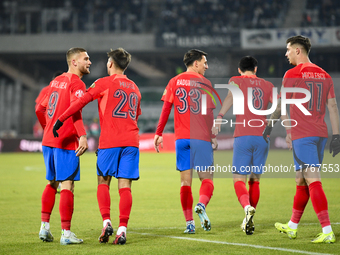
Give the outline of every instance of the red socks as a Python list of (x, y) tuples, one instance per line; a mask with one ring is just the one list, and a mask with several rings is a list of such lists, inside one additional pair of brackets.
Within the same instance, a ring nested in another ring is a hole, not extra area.
[(201, 185), (199, 193), (199, 203), (203, 203), (206, 207), (207, 206), (213, 194), (214, 186), (213, 181), (209, 179), (204, 179), (201, 184)]
[(249, 195), (245, 184), (243, 181), (238, 181), (234, 183), (234, 188), (237, 196), (240, 203), (243, 208), (248, 205), (250, 205), (249, 199)]
[(298, 224), (299, 223), (305, 208), (308, 202), (309, 198), (309, 190), (308, 186), (296, 186), (296, 193), (294, 197), (293, 207), (292, 211), (292, 215), (290, 220), (294, 223)]
[(107, 219), (110, 219), (110, 206), (111, 202), (109, 190), (109, 186), (106, 184), (99, 184), (97, 188), (97, 199), (99, 207), (100, 212), (103, 219), (103, 221)]
[(128, 188), (123, 188), (119, 189), (120, 199), (119, 205), (120, 217), (119, 215), (120, 220), (119, 227), (123, 226), (126, 227), (127, 227), (128, 221), (132, 206), (132, 200), (131, 189), (127, 187)]
[(248, 181), (249, 189), (249, 199), (250, 205), (256, 208), (257, 204), (259, 200), (260, 194), (259, 182), (257, 181)]
[(41, 214), (41, 221), (44, 222), (49, 222), (51, 213), (53, 209), (55, 202), (55, 198), (57, 191), (54, 187), (49, 184), (45, 186), (45, 188), (42, 195), (41, 201), (42, 205)]
[(73, 193), (70, 190), (64, 189), (60, 191), (60, 198), (59, 209), (61, 220), (61, 228), (65, 230), (70, 230), (71, 222), (74, 206), (74, 197)]
[(325, 227), (330, 225), (330, 223), (328, 211), (328, 206), (327, 199), (323, 190), (322, 185), (320, 181), (312, 182), (309, 186), (309, 191), (314, 210), (316, 213), (322, 227)]
[(182, 186), (180, 190), (180, 198), (184, 215), (184, 216), (187, 222), (188, 221), (193, 220), (193, 209), (192, 211), (193, 203), (193, 198), (191, 188), (191, 186)]

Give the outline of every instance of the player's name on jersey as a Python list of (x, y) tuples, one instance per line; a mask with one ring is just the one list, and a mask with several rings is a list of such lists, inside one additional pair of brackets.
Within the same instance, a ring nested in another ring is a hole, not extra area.
[(66, 89), (67, 85), (67, 82), (52, 81), (51, 87), (59, 88), (62, 89)]
[(119, 83), (120, 87), (129, 88), (135, 90), (135, 87), (133, 83), (131, 83), (119, 81)]
[(310, 72), (302, 72), (302, 78), (305, 79), (312, 78), (317, 79), (321, 79), (325, 80), (325, 75), (324, 73)]
[(186, 86), (197, 87), (201, 87), (200, 82), (199, 82), (195, 80), (182, 79), (178, 79), (177, 82), (177, 84), (175, 85), (180, 86)]

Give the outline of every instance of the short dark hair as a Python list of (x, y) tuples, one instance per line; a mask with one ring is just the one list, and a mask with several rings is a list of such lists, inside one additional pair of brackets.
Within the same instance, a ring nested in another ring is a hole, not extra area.
[(254, 57), (250, 56), (245, 56), (244, 58), (243, 56), (239, 62), (238, 66), (242, 72), (249, 71), (254, 71), (257, 66), (258, 62)]
[(131, 61), (131, 54), (122, 48), (118, 48), (114, 50), (111, 49), (111, 51), (107, 53), (108, 57), (112, 59), (116, 67), (120, 68), (121, 70), (125, 70), (128, 66)]
[(311, 43), (309, 38), (299, 35), (297, 36), (295, 36), (288, 38), (286, 42), (287, 44), (290, 43), (291, 45), (298, 44), (302, 46), (306, 52), (307, 56), (309, 54), (311, 47)]
[(192, 65), (194, 61), (199, 60), (199, 61), (201, 60), (203, 56), (207, 56), (208, 54), (200, 50), (196, 49), (192, 49), (185, 53), (183, 60), (184, 63), (186, 67), (188, 67)]
[(87, 51), (83, 48), (77, 47), (73, 47), (75, 48), (71, 48), (67, 51), (66, 55), (67, 63), (69, 63), (72, 55), (77, 54), (82, 52), (86, 52)]

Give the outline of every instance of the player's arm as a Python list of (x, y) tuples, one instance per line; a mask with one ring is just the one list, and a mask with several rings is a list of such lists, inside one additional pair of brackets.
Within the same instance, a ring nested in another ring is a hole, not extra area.
[[(75, 117), (76, 119), (76, 125), (75, 123), (76, 130), (79, 125), (83, 125), (82, 122), (80, 110), (87, 104), (93, 100), (93, 98), (91, 94), (87, 92), (86, 92), (83, 97), (80, 98), (73, 102), (65, 112), (61, 115), (59, 117), (53, 127), (53, 131), (54, 137), (58, 137), (59, 136), (57, 132), (58, 129), (62, 126), (64, 121), (68, 119), (71, 116), (78, 112), (79, 115)], [(80, 124), (78, 121), (80, 117)]]
[(218, 117), (217, 115), (217, 120), (215, 120), (213, 125), (212, 128), (212, 132), (215, 136), (216, 135), (221, 131), (221, 120), (223, 117), (229, 110), (233, 104), (233, 98), (231, 90), (229, 90), (229, 91), (226, 98), (224, 100), (220, 111), (219, 112)]
[(288, 122), (288, 123), (285, 128), (287, 133), (286, 137), (286, 141), (288, 149), (291, 150), (292, 150), (292, 146), (291, 131), (290, 123), (288, 114), (284, 115), (283, 115), (280, 117), (282, 121)]
[(46, 125), (46, 117), (45, 117), (47, 102), (48, 98), (46, 94), (41, 101), (41, 102), (36, 105), (35, 112), (40, 124), (42, 127), (44, 129)]
[(337, 105), (336, 98), (331, 98), (327, 99), (327, 106), (329, 111), (331, 124), (333, 135), (332, 134), (332, 139), (330, 145), (330, 153), (334, 152), (333, 153), (333, 157), (336, 155), (340, 152), (340, 144), (339, 125), (339, 113)]
[(157, 127), (156, 132), (154, 139), (154, 147), (157, 152), (159, 152), (159, 147), (160, 145), (162, 149), (163, 147), (163, 139), (162, 135), (166, 124), (168, 120), (172, 107), (172, 103), (168, 102), (169, 101), (164, 101), (161, 114), (160, 117)]
[(263, 132), (263, 137), (266, 142), (268, 142), (268, 137), (270, 136), (272, 129), (276, 122), (280, 120), (281, 114), (281, 100), (279, 97), (277, 104), (276, 110), (272, 113), (270, 117), (267, 125)]

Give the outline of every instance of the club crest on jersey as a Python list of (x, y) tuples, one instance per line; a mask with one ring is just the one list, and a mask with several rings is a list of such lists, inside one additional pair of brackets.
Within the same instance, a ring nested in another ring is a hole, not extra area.
[(95, 88), (95, 83), (94, 83), (89, 87), (91, 88)]
[(85, 93), (81, 90), (77, 90), (75, 93), (75, 96), (78, 98), (82, 97), (84, 94)]

